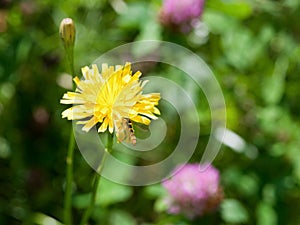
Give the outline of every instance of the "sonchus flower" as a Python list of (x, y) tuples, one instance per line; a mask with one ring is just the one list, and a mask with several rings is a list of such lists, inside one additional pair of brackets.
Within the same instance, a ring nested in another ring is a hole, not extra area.
[(77, 124), (83, 124), (82, 130), (87, 132), (98, 123), (101, 123), (98, 132), (103, 132), (108, 129), (110, 133), (116, 132), (116, 135), (119, 142), (125, 141), (135, 144), (136, 140), (131, 123), (131, 121), (144, 124), (149, 125), (152, 119), (156, 119), (160, 112), (156, 107), (160, 98), (160, 93), (143, 94), (142, 91), (147, 81), (140, 81), (141, 71), (132, 74), (130, 62), (123, 66), (119, 65), (115, 67), (102, 64), (102, 70), (100, 74), (96, 65), (92, 65), (92, 68), (86, 67), (82, 68), (83, 79), (81, 81), (77, 76), (73, 79), (77, 86), (76, 92), (66, 92), (60, 102), (63, 104), (72, 104), (74, 106), (62, 112), (62, 117), (71, 120), (78, 120)]

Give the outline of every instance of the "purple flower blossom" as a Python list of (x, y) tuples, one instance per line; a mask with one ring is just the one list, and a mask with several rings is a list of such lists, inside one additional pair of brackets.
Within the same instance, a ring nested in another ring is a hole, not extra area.
[(161, 11), (160, 18), (163, 25), (174, 27), (179, 27), (181, 31), (186, 32), (187, 32), (191, 29), (193, 21), (201, 16), (204, 4), (204, 0), (164, 0), (163, 5)]
[[(208, 212), (215, 210), (219, 204), (223, 196), (223, 192), (219, 183), (219, 173), (217, 169), (210, 165), (208, 166), (201, 165), (203, 171), (199, 169), (199, 164), (187, 164), (182, 167), (172, 178), (167, 180), (163, 182), (163, 186), (165, 187), (168, 192), (168, 196), (166, 197), (165, 201), (168, 206), (168, 212), (171, 214), (183, 214), (187, 217), (191, 219), (198, 217)], [(175, 171), (179, 169), (176, 167)]]

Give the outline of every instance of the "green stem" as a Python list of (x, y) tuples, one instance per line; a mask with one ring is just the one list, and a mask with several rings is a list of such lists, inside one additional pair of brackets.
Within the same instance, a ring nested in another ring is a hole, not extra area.
[(74, 60), (74, 47), (68, 47), (70, 48), (65, 48), (65, 52), (66, 51), (69, 64), (71, 71), (72, 76), (74, 79), (75, 75)]
[[(64, 219), (65, 225), (72, 225), (72, 197), (73, 177), (73, 163), (74, 153), (75, 141), (74, 134), (72, 126), (71, 129), (68, 150), (67, 154), (66, 163), (66, 185), (65, 189), (64, 208)], [(72, 75), (72, 77), (75, 77), (74, 61), (73, 48), (71, 47), (70, 49), (66, 48), (65, 49), (70, 68)]]
[(101, 177), (101, 173), (104, 167), (105, 162), (108, 154), (112, 153), (113, 135), (108, 133), (107, 142), (107, 146), (103, 155), (102, 159), (98, 168), (96, 172), (92, 189), (92, 195), (90, 201), (90, 203), (84, 214), (80, 223), (80, 225), (86, 225), (94, 208), (97, 195), (97, 191), (98, 187)]
[(74, 153), (75, 141), (74, 136), (73, 129), (71, 129), (69, 144), (66, 161), (67, 166), (66, 167), (66, 186), (65, 190), (64, 215), (64, 220), (66, 225), (70, 225), (72, 224), (71, 201), (72, 196), (73, 176), (73, 158)]

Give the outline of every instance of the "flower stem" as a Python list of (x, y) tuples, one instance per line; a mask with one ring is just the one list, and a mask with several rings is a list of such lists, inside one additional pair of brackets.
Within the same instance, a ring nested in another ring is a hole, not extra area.
[(66, 225), (72, 225), (71, 201), (72, 195), (73, 175), (73, 158), (74, 153), (75, 141), (74, 136), (73, 129), (71, 129), (69, 144), (66, 161), (66, 183), (64, 205), (64, 220)]
[[(74, 155), (75, 139), (73, 131), (73, 128), (71, 128), (69, 143), (66, 160), (66, 185), (65, 189), (64, 208), (64, 219), (65, 225), (72, 225), (72, 197), (73, 175), (73, 161)], [(67, 58), (68, 64), (69, 64), (72, 77), (75, 77), (74, 56), (74, 52), (75, 38), (76, 34), (74, 22), (71, 18), (64, 18), (60, 24), (59, 32), (64, 48)]]
[[(71, 127), (70, 137), (69, 139), (69, 143), (66, 160), (66, 185), (65, 189), (64, 208), (64, 219), (65, 225), (72, 225), (72, 197), (73, 177), (73, 160), (74, 156), (75, 140), (73, 128)], [(73, 50), (73, 46), (69, 48), (65, 48), (66, 53), (72, 77), (75, 77), (74, 58)]]
[(97, 195), (97, 191), (98, 187), (101, 177), (101, 173), (104, 167), (105, 162), (108, 154), (112, 153), (113, 135), (108, 133), (107, 136), (107, 145), (101, 161), (99, 166), (95, 174), (94, 181), (92, 189), (92, 195), (90, 201), (90, 203), (84, 214), (80, 223), (80, 225), (86, 225), (93, 210), (95, 203)]
[(66, 48), (65, 51), (66, 51), (69, 64), (71, 70), (72, 78), (73, 78), (77, 75), (75, 74), (74, 59), (74, 47), (69, 47), (71, 48)]

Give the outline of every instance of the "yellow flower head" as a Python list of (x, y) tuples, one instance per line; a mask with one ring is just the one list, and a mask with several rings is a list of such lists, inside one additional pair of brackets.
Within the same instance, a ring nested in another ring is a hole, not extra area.
[[(135, 139), (130, 121), (133, 121), (149, 125), (152, 119), (157, 119), (156, 113), (159, 116), (160, 112), (156, 107), (160, 98), (160, 93), (142, 94), (142, 90), (147, 81), (140, 81), (141, 72), (137, 72), (132, 75), (131, 67), (131, 63), (126, 63), (124, 67), (119, 65), (115, 67), (102, 64), (102, 72), (100, 74), (96, 65), (92, 65), (92, 68), (86, 67), (82, 68), (84, 80), (81, 80), (77, 77), (74, 78), (77, 88), (75, 92), (66, 92), (60, 102), (63, 104), (73, 104), (74, 106), (62, 112), (62, 118), (66, 118), (69, 120), (78, 120), (77, 124), (83, 124), (83, 130), (88, 131), (98, 123), (102, 123), (97, 132), (103, 132), (108, 129), (111, 134), (115, 130), (118, 141), (130, 141), (135, 145)], [(128, 130), (129, 135), (126, 135)]]

